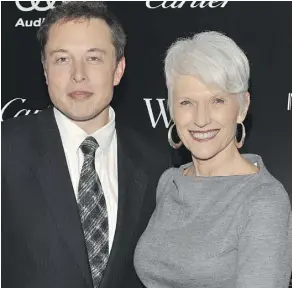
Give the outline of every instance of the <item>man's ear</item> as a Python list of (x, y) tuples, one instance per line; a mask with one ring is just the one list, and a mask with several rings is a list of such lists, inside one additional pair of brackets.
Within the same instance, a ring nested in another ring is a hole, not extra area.
[(123, 57), (118, 63), (115, 71), (114, 78), (114, 86), (117, 86), (120, 82), (124, 73), (126, 65), (125, 57)]
[(43, 53), (41, 56), (41, 60), (43, 68), (44, 75), (46, 80), (46, 84), (48, 85), (48, 84), (47, 69), (45, 59)]

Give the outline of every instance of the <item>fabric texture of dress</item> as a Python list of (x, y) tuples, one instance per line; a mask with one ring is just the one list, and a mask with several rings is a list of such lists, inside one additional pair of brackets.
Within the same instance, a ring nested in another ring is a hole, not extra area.
[(146, 229), (140, 239), (135, 250), (134, 263), (138, 276), (147, 288), (164, 288), (168, 287), (185, 288), (288, 288), (292, 265), (292, 222), (291, 207), (288, 194), (280, 182), (275, 179), (267, 170), (260, 156), (252, 154), (243, 154), (244, 158), (260, 168), (257, 174), (205, 177), (184, 176), (182, 171), (193, 163), (186, 164), (178, 168), (171, 168), (164, 172), (160, 179), (157, 190), (157, 205)]

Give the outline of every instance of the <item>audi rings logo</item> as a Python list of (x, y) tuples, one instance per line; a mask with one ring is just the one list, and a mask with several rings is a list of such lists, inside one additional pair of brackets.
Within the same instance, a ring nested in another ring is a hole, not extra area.
[[(23, 3), (28, 3), (29, 1), (15, 1), (17, 7), (20, 11), (27, 12), (35, 10), (38, 11), (47, 11), (54, 8), (55, 6), (55, 2), (58, 2), (56, 1), (30, 1), (30, 3), (29, 5), (23, 5)], [(68, 2), (66, 1), (61, 1), (64, 2)]]
[[(37, 11), (42, 12), (50, 10), (54, 8), (55, 8), (55, 6), (56, 2), (60, 2), (65, 3), (70, 1), (15, 1), (17, 7), (20, 11), (24, 12)], [(15, 25), (15, 27), (40, 27), (43, 22), (45, 18), (40, 17), (36, 19), (25, 19), (21, 17), (17, 21)]]

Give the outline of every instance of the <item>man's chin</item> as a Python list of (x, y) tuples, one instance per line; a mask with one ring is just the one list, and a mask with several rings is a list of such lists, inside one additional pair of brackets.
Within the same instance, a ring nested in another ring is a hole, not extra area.
[(104, 107), (106, 108), (100, 109), (90, 109), (77, 109), (77, 107), (74, 108), (76, 108), (75, 110), (65, 109), (61, 109), (56, 107), (62, 114), (72, 121), (80, 123), (84, 123), (95, 119), (98, 118), (104, 118), (105, 114), (103, 113), (109, 106)]
[(85, 122), (95, 119), (98, 115), (99, 114), (95, 114), (91, 115), (65, 115), (71, 120), (77, 122)]
[(63, 111), (59, 109), (58, 109), (62, 114), (71, 120), (77, 122), (86, 122), (95, 119), (100, 113), (97, 111), (93, 113), (75, 113)]

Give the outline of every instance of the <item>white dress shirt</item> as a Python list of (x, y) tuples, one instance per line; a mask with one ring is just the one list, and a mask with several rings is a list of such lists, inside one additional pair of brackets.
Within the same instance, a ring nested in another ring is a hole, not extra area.
[(55, 108), (54, 109), (54, 114), (60, 133), (71, 179), (76, 199), (78, 194), (78, 186), (82, 167), (84, 159), (80, 146), (87, 136), (91, 136), (95, 138), (99, 145), (95, 157), (95, 165), (96, 171), (100, 179), (106, 202), (109, 225), (109, 249), (111, 250), (116, 227), (118, 198), (118, 182), (117, 159), (117, 139), (115, 127), (115, 113), (111, 106), (109, 112), (109, 123), (92, 134), (89, 135), (68, 118)]

